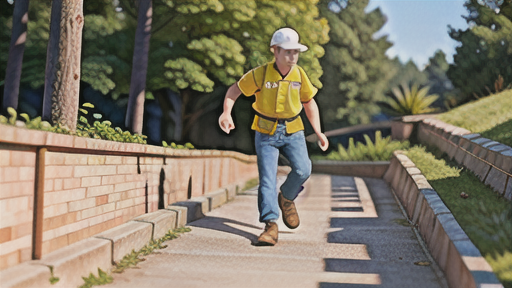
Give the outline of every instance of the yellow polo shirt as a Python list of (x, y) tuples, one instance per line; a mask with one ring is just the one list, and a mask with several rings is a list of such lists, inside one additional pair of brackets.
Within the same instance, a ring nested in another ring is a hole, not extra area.
[[(255, 95), (256, 99), (252, 106), (258, 113), (270, 118), (281, 119), (291, 118), (298, 115), (302, 109), (302, 103), (307, 103), (314, 97), (318, 90), (317, 88), (313, 86), (303, 69), (297, 65), (293, 66), (284, 79), (274, 67), (274, 61), (248, 71), (237, 83), (238, 87), (245, 96), (250, 96)], [(252, 129), (262, 133), (273, 135), (277, 126), (277, 121), (268, 120), (256, 115), (252, 125)], [(290, 122), (286, 121), (286, 130), (289, 134), (297, 132), (304, 129), (303, 121), (298, 117)]]

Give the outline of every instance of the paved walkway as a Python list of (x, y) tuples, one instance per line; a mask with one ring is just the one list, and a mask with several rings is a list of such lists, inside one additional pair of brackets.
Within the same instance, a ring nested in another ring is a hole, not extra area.
[(359, 288), (374, 287), (410, 288), (445, 287), (443, 278), (437, 279), (433, 266), (418, 266), (416, 262), (428, 261), (412, 229), (408, 226), (386, 183), (378, 179), (363, 179), (351, 177), (320, 175), (313, 175), (307, 183), (306, 188), (296, 201), (302, 225), (294, 230), (287, 229), (280, 221), (279, 243), (273, 247), (253, 246), (264, 225), (258, 222), (256, 190), (252, 190), (210, 213), (203, 219), (190, 223), (192, 231), (175, 240), (167, 242), (168, 247), (150, 255), (134, 269), (129, 269), (121, 274), (114, 274), (114, 282), (106, 287), (281, 287)]

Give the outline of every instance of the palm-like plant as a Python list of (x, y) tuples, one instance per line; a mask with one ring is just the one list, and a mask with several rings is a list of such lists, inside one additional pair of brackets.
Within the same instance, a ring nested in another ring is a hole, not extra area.
[(437, 109), (429, 106), (440, 97), (436, 94), (427, 94), (431, 86), (426, 86), (420, 89), (418, 84), (413, 84), (410, 89), (406, 83), (401, 84), (402, 90), (398, 87), (393, 87), (392, 90), (393, 96), (387, 98), (386, 104), (384, 109), (392, 114), (399, 115), (412, 115), (430, 113), (436, 111)]

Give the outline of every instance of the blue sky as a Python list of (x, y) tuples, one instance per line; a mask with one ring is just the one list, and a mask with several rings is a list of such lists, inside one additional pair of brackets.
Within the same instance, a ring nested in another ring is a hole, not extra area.
[(453, 63), (453, 54), (458, 43), (449, 37), (448, 32), (448, 24), (455, 28), (466, 30), (468, 27), (465, 20), (460, 16), (468, 14), (464, 6), (464, 0), (371, 0), (366, 11), (370, 11), (378, 7), (387, 17), (387, 22), (379, 32), (374, 36), (384, 35), (388, 34), (388, 40), (395, 44), (385, 53), (391, 58), (397, 57), (404, 63), (411, 59), (415, 62), (417, 66), (421, 69), (428, 63), (428, 58), (432, 56), (436, 50), (440, 49), (444, 51), (447, 56), (447, 62)]

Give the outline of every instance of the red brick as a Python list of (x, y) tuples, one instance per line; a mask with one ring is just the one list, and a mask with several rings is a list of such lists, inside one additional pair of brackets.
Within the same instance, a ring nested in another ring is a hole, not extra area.
[(126, 179), (125, 180), (126, 176), (124, 175), (112, 175), (110, 176), (103, 176), (101, 179), (101, 183), (102, 185), (115, 184), (124, 183)]
[(64, 164), (68, 166), (81, 165), (87, 165), (87, 156), (82, 154), (65, 154), (65, 160)]
[(78, 188), (81, 187), (81, 178), (67, 178), (69, 179), (64, 179), (63, 183), (63, 187), (65, 190), (70, 189)]
[(6, 268), (14, 266), (20, 263), (19, 251), (15, 251), (5, 255), (1, 255), (0, 260), (0, 270), (6, 269)]
[(21, 196), (19, 197), (9, 198), (0, 200), (0, 210), (2, 214), (2, 218), (3, 218), (7, 215), (4, 214), (10, 215), (11, 213), (24, 212), (28, 211), (29, 204), (28, 203), (30, 199), (29, 197), (25, 196)]
[(19, 250), (20, 254), (20, 263), (26, 262), (32, 260), (32, 247), (27, 248), (21, 249)]
[(54, 185), (54, 180), (52, 179), (46, 179), (44, 182), (44, 192), (48, 192), (53, 191)]
[(36, 155), (36, 153), (32, 151), (11, 151), (11, 162), (10, 166), (25, 167), (35, 167)]
[(24, 182), (1, 183), (0, 184), (0, 200), (3, 199), (14, 198), (22, 196), (29, 196), (33, 195), (34, 191), (34, 182), (32, 181), (26, 181)]
[(98, 186), (102, 184), (102, 177), (100, 176), (96, 176), (92, 177), (85, 177), (81, 178), (81, 187), (87, 187), (94, 186)]
[(19, 177), (20, 181), (31, 181), (35, 180), (35, 168), (33, 167), (20, 167), (19, 173)]
[(12, 228), (12, 237), (13, 239), (17, 239), (27, 235), (31, 235), (32, 233), (32, 229), (33, 227), (32, 222), (27, 222), (29, 223), (25, 223), (17, 225), (13, 227)]
[(4, 167), (0, 168), (0, 172), (2, 173), (2, 178), (4, 183), (7, 182), (18, 182), (19, 180), (19, 173), (20, 167), (16, 167), (14, 166), (12, 167)]
[(74, 169), (74, 176), (77, 177), (97, 176), (114, 175), (117, 173), (116, 166), (96, 166), (90, 165), (92, 166), (75, 166)]
[(61, 236), (47, 241), (49, 244), (49, 249), (48, 253), (52, 252), (61, 248), (68, 246), (68, 235), (63, 235)]
[(61, 204), (53, 205), (49, 205), (44, 208), (43, 213), (44, 217), (52, 217), (64, 214), (68, 212), (68, 203), (59, 203)]
[(123, 157), (121, 156), (106, 156), (105, 163), (107, 165), (116, 165), (123, 164)]
[(119, 165), (121, 166), (117, 166), (117, 174), (136, 174), (138, 173), (136, 165)]
[(62, 166), (46, 166), (45, 169), (45, 179), (50, 179), (61, 178), (59, 179), (66, 178), (71, 178), (73, 175), (73, 169), (70, 168), (72, 167)]
[(97, 196), (96, 199), (96, 206), (98, 206), (108, 203), (108, 195), (103, 195), (101, 196)]
[(98, 196), (102, 195), (106, 195), (110, 193), (114, 192), (114, 185), (104, 185), (102, 186), (88, 187), (87, 190), (87, 198), (95, 197)]
[(50, 230), (70, 224), (76, 222), (78, 212), (71, 212), (63, 215), (58, 216), (47, 219), (44, 219), (43, 224), (43, 231), (47, 231)]
[(55, 179), (54, 182), (54, 191), (59, 191), (63, 189), (63, 179)]
[(87, 138), (81, 137), (74, 137), (74, 147), (77, 148), (87, 148), (86, 139)]
[(73, 232), (67, 235), (68, 237), (68, 241), (69, 245), (73, 244), (74, 243), (87, 238), (93, 235), (92, 233), (91, 235), (90, 227), (88, 227), (77, 231)]
[(87, 198), (77, 201), (69, 202), (68, 205), (69, 212), (84, 210), (96, 206), (96, 200), (93, 198)]
[(118, 224), (116, 223), (116, 219), (112, 219), (112, 220), (107, 221), (90, 227), (90, 231), (91, 235), (94, 235), (102, 232), (122, 224), (123, 223)]
[(5, 166), (10, 166), (10, 164), (11, 152), (8, 150), (0, 150), (0, 167)]
[(137, 182), (125, 182), (127, 183), (123, 183), (117, 184), (115, 185), (114, 192), (118, 192), (130, 190), (137, 188)]
[(100, 155), (90, 155), (92, 156), (88, 156), (88, 160), (87, 164), (90, 165), (103, 165), (105, 164), (106, 156)]
[(123, 164), (129, 164), (136, 165), (137, 163), (137, 157), (133, 157), (125, 156), (127, 157), (122, 157), (123, 161)]
[(63, 165), (65, 161), (65, 156), (67, 155), (63, 153), (53, 152), (47, 152), (45, 155), (45, 165)]
[(3, 243), (10, 241), (11, 241), (12, 237), (12, 227), (5, 227), (0, 229), (0, 244)]
[(45, 207), (46, 206), (48, 206), (56, 204), (80, 200), (85, 198), (85, 194), (86, 188), (76, 188), (78, 189), (67, 190), (45, 193), (44, 198)]
[(67, 147), (73, 147), (74, 142), (74, 138), (73, 136), (55, 133), (48, 133), (46, 141), (46, 145), (50, 146)]

